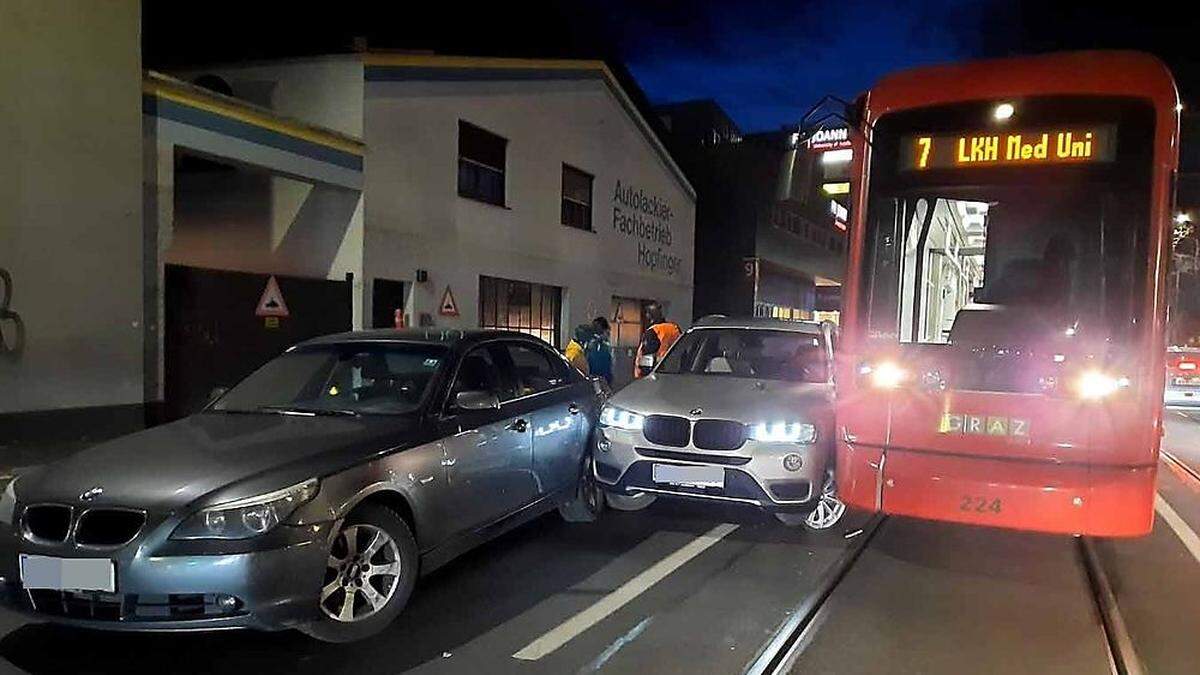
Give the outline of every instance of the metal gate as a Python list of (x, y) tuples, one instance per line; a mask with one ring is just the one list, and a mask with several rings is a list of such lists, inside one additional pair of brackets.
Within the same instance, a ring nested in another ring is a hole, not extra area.
[(298, 342), (317, 336), (349, 330), (352, 325), (352, 281), (275, 276), (288, 316), (262, 317), (255, 312), (272, 275), (224, 271), (169, 265), (165, 268), (164, 402), (167, 419), (176, 419), (197, 411), (208, 401), (215, 387), (230, 387), (264, 363)]

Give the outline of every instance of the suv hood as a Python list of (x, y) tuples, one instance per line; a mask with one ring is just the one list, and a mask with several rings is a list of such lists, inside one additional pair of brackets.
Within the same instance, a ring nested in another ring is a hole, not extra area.
[[(833, 387), (826, 384), (804, 383), (709, 375), (676, 375), (654, 374), (628, 385), (609, 399), (612, 405), (643, 414), (670, 414), (692, 418), (697, 417), (734, 420), (749, 423), (801, 418), (817, 421), (827, 416), (832, 404)], [(697, 407), (704, 411), (698, 415), (691, 414)]]
[(215, 490), (274, 469), (299, 469), (310, 463), (312, 476), (349, 465), (377, 452), (411, 443), (416, 420), (403, 416), (327, 417), (305, 417), (270, 414), (224, 414), (204, 413), (97, 445), (21, 476), (16, 490), (20, 502), (47, 501), (76, 504), (84, 491), (100, 486), (104, 492), (89, 504), (143, 508), (154, 511), (167, 511), (183, 506)]

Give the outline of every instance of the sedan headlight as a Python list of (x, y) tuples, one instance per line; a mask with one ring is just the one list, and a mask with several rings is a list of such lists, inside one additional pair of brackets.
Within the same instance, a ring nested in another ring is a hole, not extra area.
[(319, 482), (315, 477), (295, 485), (269, 493), (212, 506), (195, 513), (179, 525), (171, 535), (172, 539), (246, 539), (264, 534), (288, 518), (298, 507), (314, 498), (319, 490)]
[(0, 523), (7, 525), (11, 525), (14, 521), (16, 505), (15, 488), (17, 478), (13, 476), (0, 479), (0, 482), (7, 481), (7, 483), (0, 498)]
[(816, 429), (813, 424), (801, 422), (780, 422), (764, 422), (751, 425), (749, 434), (751, 439), (762, 442), (812, 444), (816, 439)]
[(644, 416), (640, 414), (611, 405), (605, 405), (602, 410), (600, 416), (600, 425), (630, 431), (637, 431), (642, 429), (644, 422)]

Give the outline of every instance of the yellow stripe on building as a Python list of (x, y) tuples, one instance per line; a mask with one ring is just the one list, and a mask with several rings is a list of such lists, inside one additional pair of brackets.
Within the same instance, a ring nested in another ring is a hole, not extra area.
[(148, 71), (143, 78), (143, 92), (156, 98), (173, 102), (285, 135), (359, 156), (365, 155), (365, 145), (362, 140), (328, 129), (276, 114), (268, 109), (201, 88), (156, 72)]

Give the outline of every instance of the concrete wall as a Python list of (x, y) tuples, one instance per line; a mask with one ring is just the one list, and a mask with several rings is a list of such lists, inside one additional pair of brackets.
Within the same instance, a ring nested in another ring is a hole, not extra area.
[(245, 64), (233, 64), (183, 70), (174, 72), (175, 77), (190, 81), (203, 74), (215, 74), (226, 80), (231, 86), (235, 97), (273, 110), (279, 113), (356, 137), (363, 136), (363, 65), (359, 55), (333, 55), (310, 58)]
[[(0, 4), (0, 93), (0, 266), (13, 276), (12, 309), (19, 313), (27, 331), (24, 352), (0, 356), (0, 413), (78, 407), (140, 404), (143, 400), (142, 122), (141, 117), (140, 7), (138, 2), (71, 2), (60, 0), (7, 0)], [(12, 321), (0, 328), (11, 341)]]
[(185, 159), (177, 163), (174, 179), (174, 218), (169, 245), (165, 252), (165, 263), (226, 270), (336, 279), (344, 279), (346, 272), (359, 272), (361, 266), (346, 258), (354, 237), (361, 239), (360, 195), (359, 190), (280, 176), (259, 168), (223, 166), (208, 162), (208, 168), (188, 169), (196, 164)]
[[(686, 324), (691, 317), (695, 203), (602, 79), (525, 81), (368, 81), (366, 95), (364, 139), (369, 149), (364, 165), (366, 216), (364, 264), (367, 280), (378, 277), (411, 281), (419, 268), (429, 270), (429, 283), (414, 285), (409, 309), (433, 314), (438, 327), (478, 327), (478, 290), (480, 274), (564, 287), (564, 340), (573, 325), (610, 312), (612, 295), (665, 301), (670, 316)], [(498, 207), (457, 195), (458, 125), (460, 119), (507, 138), (506, 206)], [(614, 208), (631, 217), (638, 209), (614, 201), (618, 183), (669, 204), (670, 244), (651, 242), (621, 231), (614, 221)], [(562, 163), (593, 173), (593, 233), (560, 225)], [(652, 268), (639, 259), (639, 244), (678, 259), (677, 269)], [(437, 308), (447, 285), (452, 288), (462, 315), (456, 317), (438, 316)]]

